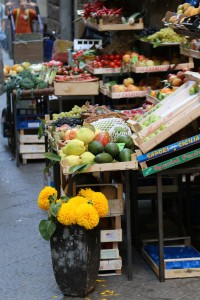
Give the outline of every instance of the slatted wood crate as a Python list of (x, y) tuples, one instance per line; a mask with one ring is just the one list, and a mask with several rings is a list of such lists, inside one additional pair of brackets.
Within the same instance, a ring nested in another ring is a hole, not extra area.
[(100, 238), (102, 247), (101, 252), (101, 257), (100, 264), (99, 275), (105, 276), (114, 275), (120, 275), (122, 267), (122, 260), (119, 253), (119, 242), (123, 242), (122, 241), (121, 215), (123, 215), (124, 209), (123, 190), (123, 186), (121, 183), (115, 184), (107, 184), (75, 185), (73, 185), (73, 195), (77, 194), (78, 189), (83, 188), (89, 188), (93, 189), (94, 187), (98, 187), (101, 192), (106, 196), (108, 200), (109, 208), (107, 216), (100, 221), (106, 221), (109, 225), (105, 226), (111, 226), (111, 229), (104, 229), (104, 225), (100, 222), (101, 229)]
[(40, 139), (39, 140), (37, 134), (31, 134), (26, 132), (26, 130), (20, 130), (18, 136), (19, 149), (19, 153), (21, 156), (23, 161), (23, 165), (27, 163), (27, 160), (38, 159), (44, 159), (45, 146), (44, 141), (44, 137), (43, 137)]

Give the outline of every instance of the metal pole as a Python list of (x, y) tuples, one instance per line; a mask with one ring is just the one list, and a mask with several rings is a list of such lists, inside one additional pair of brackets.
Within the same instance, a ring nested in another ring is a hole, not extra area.
[(157, 194), (158, 212), (158, 235), (159, 261), (159, 279), (162, 283), (163, 282), (165, 281), (164, 268), (164, 247), (163, 228), (163, 207), (162, 188), (162, 177), (161, 173), (158, 173), (157, 176)]
[(127, 245), (127, 251), (128, 275), (128, 280), (132, 280), (132, 243), (131, 224), (131, 216), (130, 197), (130, 170), (126, 170), (125, 173), (126, 184), (124, 185), (126, 186), (125, 191), (126, 198), (125, 200), (126, 210), (125, 208), (126, 214), (126, 227)]

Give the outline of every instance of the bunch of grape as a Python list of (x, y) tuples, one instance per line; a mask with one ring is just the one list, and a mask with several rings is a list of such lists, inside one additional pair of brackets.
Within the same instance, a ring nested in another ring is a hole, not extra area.
[(156, 40), (158, 40), (162, 43), (177, 43), (184, 42), (185, 39), (186, 41), (185, 37), (183, 37), (175, 32), (172, 28), (164, 28), (159, 31), (147, 37), (147, 41), (152, 42), (156, 42)]
[(146, 27), (141, 31), (139, 35), (142, 37), (146, 37), (155, 33), (160, 30), (155, 26), (149, 26), (147, 27)]
[(70, 126), (71, 127), (75, 127), (79, 125), (82, 125), (83, 124), (83, 120), (79, 118), (73, 117), (75, 118), (63, 117), (61, 118), (60, 118), (50, 123), (49, 125), (52, 126), (52, 125), (56, 127), (61, 127), (61, 126), (66, 124)]
[(84, 105), (81, 107), (80, 107), (77, 105), (75, 105), (71, 110), (71, 111), (66, 112), (62, 112), (58, 114), (53, 114), (53, 120), (56, 120), (64, 117), (73, 118), (80, 118), (82, 112), (86, 111), (87, 109), (85, 105)]

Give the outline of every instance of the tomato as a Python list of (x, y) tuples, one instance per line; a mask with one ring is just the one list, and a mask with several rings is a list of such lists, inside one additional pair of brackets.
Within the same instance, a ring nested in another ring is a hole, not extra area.
[(102, 68), (102, 63), (100, 62), (98, 62), (98, 67), (101, 68)]
[(109, 56), (109, 60), (114, 61), (115, 57), (115, 55), (111, 54)]
[(105, 60), (109, 59), (109, 55), (107, 54), (103, 54), (103, 57), (101, 57)]
[(93, 61), (92, 64), (93, 69), (94, 68), (98, 68), (99, 66), (99, 65), (98, 61)]
[(110, 62), (109, 64), (110, 68), (115, 68), (115, 63), (114, 62)]
[(93, 140), (96, 141), (98, 141), (102, 143), (104, 147), (109, 143), (110, 139), (108, 131), (101, 131), (103, 132), (99, 132), (95, 137)]
[(117, 67), (121, 67), (121, 63), (122, 65), (121, 61), (116, 61), (115, 64)]
[(116, 54), (115, 57), (116, 60), (121, 60), (122, 58), (123, 57), (119, 54)]

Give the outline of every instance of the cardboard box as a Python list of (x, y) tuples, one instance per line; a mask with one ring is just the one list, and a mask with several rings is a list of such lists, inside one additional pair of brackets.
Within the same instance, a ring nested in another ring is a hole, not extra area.
[(17, 63), (21, 63), (25, 61), (27, 61), (31, 63), (38, 63), (43, 61), (43, 40), (41, 35), (39, 34), (17, 34), (13, 43), (14, 62)]

